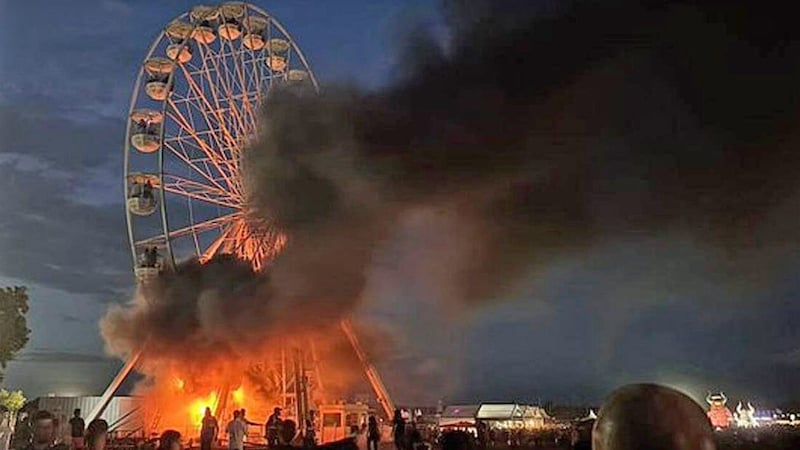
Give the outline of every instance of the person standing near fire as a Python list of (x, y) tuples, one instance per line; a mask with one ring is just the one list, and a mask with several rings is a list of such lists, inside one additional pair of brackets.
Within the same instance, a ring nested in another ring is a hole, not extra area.
[(75, 409), (73, 417), (69, 420), (69, 424), (71, 429), (72, 448), (77, 450), (85, 448), (84, 447), (85, 422), (81, 416), (81, 409)]
[(265, 435), (267, 442), (267, 444), (271, 449), (279, 445), (279, 433), (282, 424), (281, 415), (282, 408), (278, 407), (275, 407), (272, 414), (269, 417), (265, 425)]
[(211, 450), (213, 442), (217, 439), (219, 428), (217, 420), (212, 414), (210, 408), (206, 407), (204, 416), (202, 420), (200, 439), (200, 450)]
[(229, 450), (244, 450), (244, 441), (247, 434), (247, 428), (245, 423), (241, 419), (241, 410), (234, 410), (233, 419), (227, 424), (226, 431), (228, 435), (229, 445)]

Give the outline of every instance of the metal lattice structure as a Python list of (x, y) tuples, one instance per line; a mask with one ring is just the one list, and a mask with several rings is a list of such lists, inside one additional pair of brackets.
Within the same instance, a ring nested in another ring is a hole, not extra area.
[(264, 10), (245, 3), (226, 3), (219, 6), (199, 6), (171, 21), (155, 40), (143, 61), (131, 99), (125, 149), (125, 174), (128, 234), (137, 274), (141, 278), (193, 256), (205, 261), (219, 253), (234, 254), (251, 262), (256, 270), (262, 269), (285, 245), (285, 237), (267, 221), (247, 214), (240, 170), (241, 155), (254, 135), (261, 104), (271, 88), (285, 83), (310, 83), (316, 88), (317, 82), (297, 44), (283, 27)]
[[(124, 152), (127, 231), (137, 280), (144, 283), (184, 260), (196, 258), (204, 262), (219, 254), (232, 254), (250, 262), (256, 272), (264, 269), (286, 244), (286, 237), (267, 219), (249, 212), (246, 204), (241, 167), (242, 155), (257, 132), (257, 121), (269, 90), (281, 85), (309, 85), (318, 90), (318, 83), (303, 54), (292, 37), (269, 13), (251, 4), (231, 2), (215, 6), (198, 6), (172, 20), (156, 38), (147, 52), (136, 80), (130, 104)], [(265, 355), (262, 369), (277, 387), (284, 407), (300, 421), (307, 416), (314, 390), (319, 401), (322, 383), (313, 343), (300, 338), (273, 355)], [(368, 361), (349, 322), (343, 321), (342, 329), (362, 362), (382, 408), (391, 416), (393, 405), (375, 369)], [(104, 392), (102, 402), (87, 418), (98, 417), (125, 378), (136, 366), (143, 349), (138, 350)], [(221, 386), (221, 392), (227, 393), (229, 386)]]

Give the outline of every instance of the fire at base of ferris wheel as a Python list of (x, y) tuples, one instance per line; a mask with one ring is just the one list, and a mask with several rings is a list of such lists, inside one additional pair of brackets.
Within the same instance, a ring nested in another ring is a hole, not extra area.
[[(245, 205), (240, 163), (248, 141), (256, 134), (256, 122), (263, 101), (270, 90), (285, 85), (307, 85), (317, 90), (318, 84), (302, 52), (288, 32), (267, 12), (251, 4), (232, 2), (214, 6), (197, 6), (168, 23), (147, 51), (134, 87), (129, 112), (124, 159), (127, 229), (137, 282), (145, 283), (184, 260), (195, 257), (204, 263), (218, 254), (231, 254), (251, 262), (256, 271), (264, 269), (286, 244), (286, 237), (268, 221), (252, 219)], [(304, 424), (312, 409), (323, 408), (313, 404), (313, 391), (321, 387), (321, 375), (312, 351), (313, 343), (306, 342), (274, 354), (275, 372), (282, 377), (281, 401), (289, 416)], [(342, 329), (363, 365), (382, 410), (389, 416), (394, 407), (375, 369), (368, 361), (349, 322), (344, 321)], [(98, 416), (127, 376), (136, 366), (141, 353), (132, 357), (106, 390), (100, 405), (89, 416), (89, 420)], [(235, 386), (220, 386), (211, 407), (221, 419), (232, 409), (227, 400), (234, 396)]]

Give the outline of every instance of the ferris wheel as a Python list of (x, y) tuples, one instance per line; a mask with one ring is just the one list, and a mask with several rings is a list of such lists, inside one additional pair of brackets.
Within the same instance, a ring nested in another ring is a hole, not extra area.
[(310, 84), (317, 90), (317, 82), (297, 44), (282, 26), (264, 10), (246, 3), (232, 2), (214, 6), (198, 6), (171, 21), (153, 42), (139, 71), (130, 103), (124, 159), (127, 229), (137, 278), (141, 280), (158, 275), (161, 270), (193, 256), (204, 263), (216, 254), (227, 253), (251, 261), (255, 270), (259, 270), (283, 248), (287, 238), (268, 221), (252, 217), (246, 210), (241, 173), (241, 157), (248, 143), (256, 134), (256, 123), (260, 107), (270, 89), (282, 84)]

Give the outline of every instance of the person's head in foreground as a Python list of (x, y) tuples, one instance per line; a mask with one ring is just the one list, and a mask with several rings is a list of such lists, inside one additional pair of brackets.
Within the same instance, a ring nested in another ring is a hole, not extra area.
[(76, 417), (76, 418), (81, 416), (81, 409), (75, 409), (74, 412), (74, 417)]
[(204, 417), (208, 418), (212, 416), (212, 415), (211, 411), (209, 407), (206, 407), (204, 411)]
[(89, 450), (102, 450), (106, 448), (107, 438), (107, 434), (109, 427), (108, 423), (102, 419), (95, 419), (89, 423), (85, 433), (86, 445)]
[(442, 450), (470, 450), (473, 448), (471, 436), (467, 433), (463, 431), (447, 431), (441, 437), (441, 446)]
[(699, 405), (687, 396), (673, 389), (653, 384), (635, 384), (621, 387), (609, 397), (602, 407), (595, 423), (592, 435), (592, 450), (715, 450), (713, 431), (706, 415)]
[(178, 431), (174, 430), (165, 430), (161, 435), (159, 439), (159, 445), (158, 450), (181, 450), (181, 435)]
[(296, 424), (293, 420), (284, 420), (281, 424), (279, 434), (282, 443), (286, 445), (290, 445), (297, 433), (297, 429)]
[(52, 444), (55, 438), (55, 418), (48, 410), (40, 410), (33, 415), (33, 443), (41, 446), (46, 444), (48, 445)]

